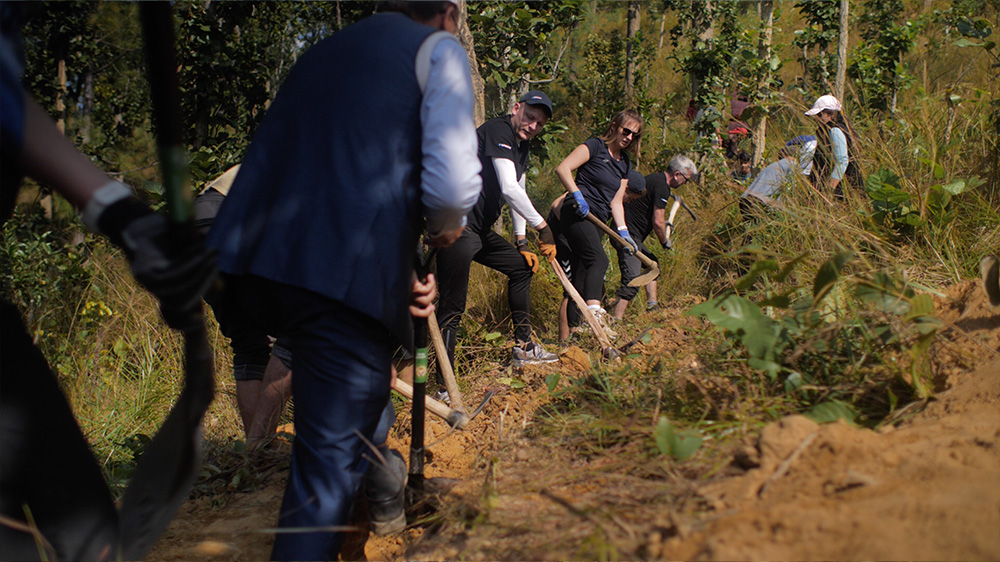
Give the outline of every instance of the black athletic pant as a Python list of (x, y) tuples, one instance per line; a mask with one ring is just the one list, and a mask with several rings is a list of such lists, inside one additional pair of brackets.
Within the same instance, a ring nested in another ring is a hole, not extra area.
[[(629, 301), (633, 300), (638, 293), (640, 287), (635, 287), (629, 286), (629, 283), (641, 274), (642, 264), (636, 255), (632, 254), (628, 254), (620, 248), (616, 248), (621, 278), (621, 283), (619, 288), (616, 292), (616, 296), (622, 299)], [(640, 252), (655, 262), (658, 262), (658, 258), (645, 246), (643, 241), (636, 236), (632, 238), (636, 240)]]
[(508, 297), (514, 328), (514, 337), (521, 342), (530, 341), (530, 284), (532, 273), (524, 258), (510, 242), (491, 230), (479, 233), (467, 228), (454, 244), (440, 250), (436, 259), (439, 300), (437, 307), (437, 319), (453, 366), (457, 331), (466, 306), (470, 269), (473, 260), (508, 276)]
[[(609, 264), (609, 260), (603, 248), (601, 231), (587, 218), (581, 218), (577, 215), (575, 204), (571, 202), (572, 198), (568, 197), (562, 206), (560, 226), (570, 246), (571, 259), (572, 283), (584, 301), (594, 300), (601, 301), (604, 293), (604, 277)], [(568, 308), (568, 317), (570, 325), (578, 324), (579, 312), (571, 299)]]

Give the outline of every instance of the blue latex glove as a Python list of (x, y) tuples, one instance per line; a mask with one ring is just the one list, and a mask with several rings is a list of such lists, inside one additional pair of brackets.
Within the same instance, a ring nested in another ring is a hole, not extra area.
[(589, 213), (589, 205), (580, 191), (574, 191), (572, 195), (577, 204), (576, 212), (580, 218), (585, 218)]
[(627, 245), (623, 246), (623, 250), (629, 255), (633, 255), (639, 251), (638, 246), (634, 240), (630, 236), (627, 227), (622, 227), (618, 231), (619, 236), (625, 241)]

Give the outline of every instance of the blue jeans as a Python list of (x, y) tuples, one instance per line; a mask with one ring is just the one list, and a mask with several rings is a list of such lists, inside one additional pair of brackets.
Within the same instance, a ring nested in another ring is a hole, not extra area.
[[(353, 501), (363, 475), (368, 468), (369, 444), (375, 444), (375, 433), (389, 400), (391, 356), (397, 344), (387, 329), (375, 320), (338, 302), (312, 292), (250, 275), (229, 278), (228, 296), (236, 310), (246, 311), (247, 319), (286, 343), (294, 359), (292, 390), (295, 403), (295, 435), (290, 472), (278, 522), (279, 529), (348, 526)], [(304, 533), (278, 533), (272, 552), (272, 560), (336, 560), (343, 538), (343, 532), (332, 530)]]

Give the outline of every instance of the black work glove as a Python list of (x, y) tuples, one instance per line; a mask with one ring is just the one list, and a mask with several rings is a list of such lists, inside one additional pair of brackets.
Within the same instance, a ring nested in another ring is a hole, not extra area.
[(156, 213), (137, 200), (129, 198), (110, 205), (98, 219), (98, 228), (125, 252), (135, 279), (159, 300), (162, 315), (167, 324), (174, 329), (185, 330), (195, 327), (201, 320), (201, 299), (217, 275), (215, 252), (203, 245), (203, 237), (188, 225), (179, 225)]

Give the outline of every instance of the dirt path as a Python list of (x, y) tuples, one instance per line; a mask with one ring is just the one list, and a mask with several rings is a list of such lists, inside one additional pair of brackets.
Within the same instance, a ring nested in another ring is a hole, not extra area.
[[(876, 432), (840, 423), (819, 426), (803, 417), (786, 418), (763, 428), (757, 445), (742, 452), (744, 470), (722, 461), (719, 471), (695, 473), (682, 464), (639, 465), (616, 452), (631, 444), (625, 443), (587, 452), (557, 445), (532, 431), (536, 410), (549, 400), (544, 377), (555, 370), (580, 373), (590, 368), (586, 354), (571, 348), (558, 366), (521, 373), (526, 389), (501, 394), (466, 432), (449, 432), (443, 424), (431, 423), (428, 438), (431, 453), (425, 474), (463, 480), (442, 503), (437, 526), (411, 529), (396, 537), (370, 539), (365, 552), (372, 560), (451, 559), (491, 560), (593, 558), (664, 559), (1000, 559), (1000, 309), (991, 309), (973, 282), (955, 286), (939, 304), (938, 315), (952, 326), (935, 352), (951, 387), (926, 405), (916, 405), (900, 414), (901, 421)], [(190, 500), (148, 559), (153, 560), (260, 560), (268, 557), (271, 539), (264, 530), (274, 524), (285, 473), (279, 472), (252, 491)], [(685, 333), (676, 326), (672, 334), (658, 333), (643, 353), (685, 353)], [(396, 449), (407, 450), (406, 434), (391, 436)], [(678, 313), (668, 325), (683, 326)]]

